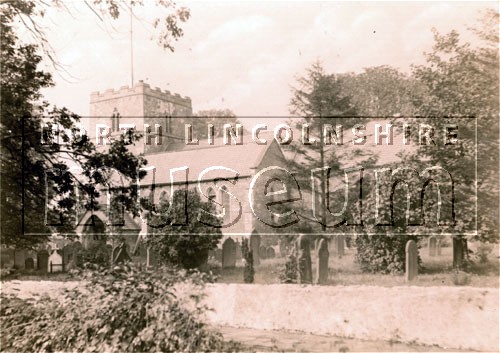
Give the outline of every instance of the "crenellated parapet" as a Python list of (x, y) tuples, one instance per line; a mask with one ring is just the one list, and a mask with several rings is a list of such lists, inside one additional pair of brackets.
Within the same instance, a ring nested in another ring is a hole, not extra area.
[(152, 88), (148, 83), (144, 83), (144, 80), (140, 80), (132, 87), (127, 85), (123, 86), (118, 89), (108, 89), (103, 92), (96, 91), (91, 93), (90, 102), (92, 104), (103, 102), (109, 100), (114, 100), (124, 98), (135, 95), (141, 95), (154, 98), (191, 109), (192, 103), (191, 98), (186, 96), (184, 97), (177, 93), (172, 93), (167, 90), (162, 90), (157, 87)]

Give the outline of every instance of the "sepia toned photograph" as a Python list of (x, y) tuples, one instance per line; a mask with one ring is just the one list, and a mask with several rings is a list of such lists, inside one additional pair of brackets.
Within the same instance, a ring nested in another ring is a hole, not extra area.
[(0, 0), (0, 352), (500, 352), (500, 166), (499, 55), (500, 7), (496, 1), (274, 1), (73, 0)]

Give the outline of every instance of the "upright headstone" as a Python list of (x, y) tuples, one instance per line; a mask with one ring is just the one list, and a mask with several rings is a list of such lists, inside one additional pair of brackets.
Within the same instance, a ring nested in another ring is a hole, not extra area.
[(37, 254), (37, 262), (38, 270), (44, 273), (46, 273), (48, 270), (48, 262), (49, 254), (47, 250), (39, 250)]
[(222, 263), (222, 250), (218, 248), (214, 250), (214, 254), (215, 258), (216, 261)]
[(340, 258), (341, 257), (345, 255), (345, 239), (343, 234), (338, 234), (336, 238), (336, 242), (337, 254)]
[(437, 238), (434, 236), (432, 236), (428, 238), (428, 246), (429, 256), (433, 257), (436, 256), (437, 250)]
[(68, 270), (72, 268), (72, 263), (74, 263), (73, 258), (74, 253), (73, 249), (74, 250), (71, 244), (68, 244), (64, 246), (62, 250), (63, 256), (63, 261), (65, 268), (65, 270)]
[(314, 251), (317, 252), (318, 248), (319, 241), (322, 239), (318, 237), (318, 239), (317, 237), (314, 241)]
[(242, 247), (240, 243), (238, 242), (235, 243), (236, 247), (236, 261), (238, 261), (242, 259), (243, 257), (242, 251)]
[(28, 270), (34, 270), (34, 259), (30, 257), (27, 257), (25, 260), (25, 269)]
[(250, 247), (252, 251), (253, 257), (253, 265), (255, 266), (260, 264), (260, 259), (259, 255), (260, 243), (261, 241), (260, 236), (257, 232), (253, 232), (250, 236)]
[(278, 241), (278, 250), (279, 250), (277, 254), (279, 257), (283, 257), (286, 256), (287, 252), (286, 245), (283, 239), (280, 238)]
[(329, 241), (329, 252), (332, 254), (336, 254), (337, 252), (337, 235), (332, 235), (332, 236)]
[(233, 239), (229, 238), (227, 238), (224, 242), (222, 246), (222, 267), (224, 268), (235, 267), (236, 263), (236, 245)]
[(442, 246), (441, 239), (438, 239), (437, 242), (436, 248), (437, 256), (441, 256), (442, 254)]
[(275, 258), (276, 254), (276, 252), (273, 247), (269, 246), (266, 251), (266, 258), (270, 259)]
[(298, 237), (297, 243), (297, 278), (297, 283), (302, 284), (308, 283), (312, 283), (312, 274), (310, 250), (310, 246), (309, 241), (306, 235), (303, 234)]
[(406, 256), (405, 277), (406, 281), (412, 281), (417, 277), (418, 273), (418, 250), (417, 245), (414, 240), (409, 240), (406, 245)]
[(64, 271), (64, 267), (63, 260), (62, 251), (58, 249), (54, 249), (49, 256), (48, 263), (48, 267), (47, 269), (49, 273)]
[(466, 241), (461, 238), (453, 238), (452, 245), (453, 243), (453, 267), (456, 268), (460, 269), (463, 267), (464, 261), (464, 254), (466, 247)]
[(267, 257), (267, 248), (263, 245), (261, 245), (259, 249), (259, 255), (260, 259), (266, 259)]
[(328, 269), (329, 253), (327, 241), (324, 239), (320, 239), (318, 243), (317, 252), (317, 261), (315, 281), (316, 284), (326, 284), (328, 279)]

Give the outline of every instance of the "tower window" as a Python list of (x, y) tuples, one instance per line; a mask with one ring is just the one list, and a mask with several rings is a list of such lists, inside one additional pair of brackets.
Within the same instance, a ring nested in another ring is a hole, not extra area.
[(112, 132), (116, 132), (119, 131), (119, 125), (120, 115), (116, 107), (115, 107), (113, 111), (113, 114), (111, 118), (112, 122)]

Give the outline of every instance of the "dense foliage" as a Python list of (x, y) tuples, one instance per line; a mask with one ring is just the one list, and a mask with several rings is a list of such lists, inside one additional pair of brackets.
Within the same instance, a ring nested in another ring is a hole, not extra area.
[[(21, 16), (33, 16), (37, 9), (33, 1), (8, 1), (1, 4), (0, 31), (1, 51), (0, 55), (1, 113), (0, 129), (1, 145), (1, 240), (2, 244), (23, 247), (31, 247), (46, 239), (49, 234), (54, 233), (69, 235), (73, 233), (80, 212), (99, 209), (99, 189), (106, 187), (115, 188), (117, 173), (121, 176), (125, 185), (130, 185), (138, 177), (143, 177), (138, 171), (146, 162), (142, 157), (134, 155), (127, 150), (128, 138), (117, 139), (105, 150), (97, 150), (86, 134), (82, 134), (78, 126), (80, 118), (66, 109), (49, 108), (49, 104), (42, 101), (40, 90), (53, 85), (51, 75), (38, 69), (42, 61), (36, 45), (22, 43), (15, 33), (14, 24)], [(124, 188), (120, 200), (128, 211), (137, 214), (136, 203), (137, 191), (133, 188)], [(140, 135), (132, 134), (132, 141), (136, 141)]]
[(112, 351), (129, 352), (155, 352), (180, 351), (184, 352), (205, 351), (221, 351), (223, 347), (222, 335), (209, 330), (201, 319), (206, 309), (201, 302), (202, 297), (201, 290), (206, 279), (205, 275), (182, 272), (178, 273), (164, 268), (154, 271), (122, 266), (111, 269), (83, 272), (84, 285), (75, 289), (66, 291), (57, 299), (42, 298), (35, 301), (28, 301), (2, 295), (1, 318), (2, 331), (1, 340), (2, 351), (17, 351), (22, 352), (35, 351), (50, 352), (57, 351), (108, 352)]
[(172, 200), (164, 200), (159, 206), (157, 212), (151, 211), (149, 218), (149, 224), (152, 231), (148, 234), (147, 243), (155, 253), (159, 255), (160, 260), (164, 263), (179, 266), (183, 268), (196, 268), (207, 262), (208, 252), (216, 247), (222, 237), (222, 233), (219, 227), (221, 220), (215, 216), (215, 210), (212, 203), (203, 201), (196, 190), (176, 190), (173, 195)]
[(361, 270), (365, 272), (381, 273), (400, 274), (405, 272), (405, 261), (406, 257), (405, 250), (407, 241), (412, 240), (418, 241), (416, 236), (401, 235), (375, 234), (373, 235), (361, 234), (356, 237), (355, 244), (357, 250), (356, 255), (356, 260), (360, 266)]

